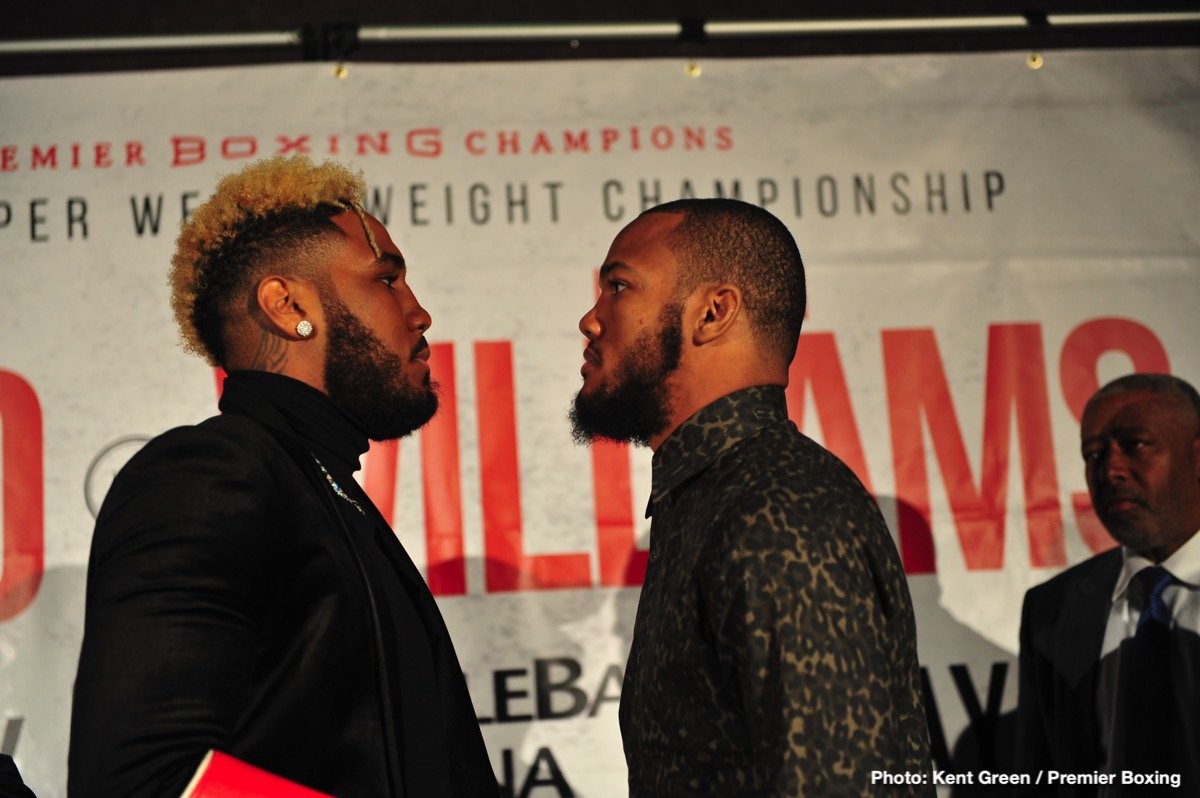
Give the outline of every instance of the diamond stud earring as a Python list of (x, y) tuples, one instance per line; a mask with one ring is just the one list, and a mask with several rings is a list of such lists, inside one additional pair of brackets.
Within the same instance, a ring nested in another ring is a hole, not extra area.
[(296, 324), (295, 332), (302, 338), (308, 338), (312, 333), (314, 328), (312, 323), (307, 320), (302, 320)]

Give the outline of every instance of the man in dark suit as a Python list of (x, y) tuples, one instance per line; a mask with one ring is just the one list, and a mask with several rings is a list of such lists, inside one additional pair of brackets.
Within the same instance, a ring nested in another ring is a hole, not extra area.
[(364, 212), (362, 178), (333, 163), (315, 167), (304, 158), (275, 158), (225, 178), (184, 226), (172, 265), (173, 306), (186, 346), (228, 372), (217, 418), (167, 432), (147, 444), (118, 475), (98, 516), (89, 565), (84, 636), (73, 703), (68, 789), (71, 796), (179, 796), (212, 751), (305, 787), (341, 797), (494, 796), (499, 794), (459, 664), (433, 597), (385, 521), (352, 477), (369, 439), (399, 438), (424, 424), (438, 408), (424, 334), (432, 321), (406, 283), (406, 261), (380, 222)]
[[(1017, 747), (1018, 764), (1030, 775), (1042, 774), (1041, 792), (1066, 795), (1144, 795), (1160, 789), (1179, 790), (1171, 794), (1200, 795), (1200, 581), (1200, 421), (1200, 396), (1191, 385), (1171, 375), (1135, 374), (1105, 384), (1088, 402), (1081, 421), (1082, 450), (1089, 493), (1098, 518), (1121, 546), (1084, 561), (1028, 592), (1022, 612)], [(1051, 776), (1051, 772), (1075, 775), (1074, 780)]]

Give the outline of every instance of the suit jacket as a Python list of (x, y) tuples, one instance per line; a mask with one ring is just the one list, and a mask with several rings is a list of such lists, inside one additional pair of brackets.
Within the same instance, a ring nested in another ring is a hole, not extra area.
[(398, 541), (386, 552), (429, 635), (436, 675), (434, 684), (388, 684), (386, 660), (398, 647), (386, 643), (379, 616), (387, 611), (366, 580), (360, 553), (341, 514), (349, 507), (333, 494), (311, 455), (278, 410), (252, 392), (233, 396), (227, 383), (222, 416), (165, 433), (147, 444), (117, 476), (98, 517), (89, 566), (85, 626), (72, 715), (68, 792), (72, 796), (178, 796), (208, 749), (219, 750), (303, 785), (344, 798), (404, 796), (404, 762), (421, 762), (427, 743), (419, 734), (404, 737), (396, 708), (411, 691), (437, 691), (450, 764), (452, 796), (499, 794), (457, 658), (432, 596)]
[[(1110, 608), (1112, 591), (1121, 569), (1122, 557), (1119, 548), (1094, 556), (1027, 592), (1023, 605), (1020, 638), (1016, 757), (1017, 771), (1034, 774), (1046, 768), (1069, 773), (1089, 773), (1103, 766), (1099, 724), (1096, 714), (1096, 694), (1100, 654)], [(1095, 785), (1044, 787), (1040, 794), (1087, 796), (1097, 794)]]

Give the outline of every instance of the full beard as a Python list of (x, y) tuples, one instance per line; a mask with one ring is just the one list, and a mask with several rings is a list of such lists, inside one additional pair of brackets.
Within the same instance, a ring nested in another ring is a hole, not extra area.
[(327, 327), (328, 344), (324, 372), (326, 390), (331, 399), (357, 422), (370, 439), (378, 441), (404, 437), (425, 424), (436, 413), (438, 406), (437, 386), (427, 375), (420, 387), (414, 387), (406, 380), (407, 368), (412, 368), (416, 353), (426, 346), (423, 339), (409, 356), (408, 364), (391, 351), (331, 292), (323, 298)]
[(597, 438), (646, 446), (651, 439), (665, 431), (670, 421), (671, 395), (666, 381), (678, 368), (682, 352), (681, 304), (673, 303), (665, 306), (660, 313), (657, 332), (645, 331), (630, 350), (630, 354), (621, 361), (610, 383), (603, 384), (590, 394), (578, 393), (569, 414), (573, 439), (580, 444), (590, 443)]

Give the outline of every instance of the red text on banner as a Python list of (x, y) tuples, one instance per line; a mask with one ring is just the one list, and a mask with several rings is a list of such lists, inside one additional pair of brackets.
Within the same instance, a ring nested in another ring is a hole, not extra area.
[(43, 433), (41, 408), (33, 387), (22, 376), (0, 369), (0, 429), (2, 433), (3, 569), (0, 579), (0, 621), (11, 619), (24, 610), (34, 599), (42, 580), (44, 565)]
[(873, 489), (841, 359), (833, 332), (803, 333), (796, 356), (791, 365), (786, 393), (789, 415), (798, 428), (803, 428), (806, 407), (805, 388), (811, 386), (814, 408), (820, 423), (825, 446), (851, 468), (869, 492)]
[(481, 492), (485, 557), (485, 581), (488, 592), (497, 592), (547, 588), (591, 587), (590, 555), (586, 553), (527, 555), (524, 550), (520, 502), (520, 477), (516, 427), (515, 396), (511, 341), (475, 343), (476, 392), (479, 399), (478, 418), (480, 446)]
[(931, 530), (930, 493), (922, 431), (927, 428), (940, 466), (965, 565), (969, 570), (1002, 569), (1012, 424), (1015, 416), (1021, 461), (1031, 565), (1039, 568), (1066, 564), (1041, 329), (1038, 324), (1002, 324), (989, 327), (984, 405), (980, 481), (976, 487), (938, 347), (932, 329), (888, 330), (882, 332), (902, 560), (908, 573), (930, 573), (935, 567)]

